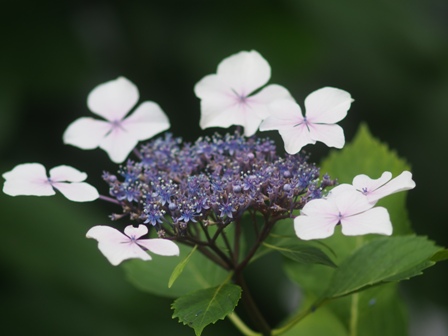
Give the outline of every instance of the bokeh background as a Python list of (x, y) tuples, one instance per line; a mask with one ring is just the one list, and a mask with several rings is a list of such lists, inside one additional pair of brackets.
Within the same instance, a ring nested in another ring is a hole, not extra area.
[[(239, 51), (255, 49), (267, 59), (272, 68), (271, 82), (286, 86), (300, 104), (310, 92), (324, 86), (333, 86), (349, 91), (355, 100), (347, 118), (341, 122), (348, 140), (352, 139), (360, 122), (367, 122), (372, 133), (395, 150), (411, 164), (417, 188), (408, 194), (409, 213), (415, 232), (428, 236), (440, 245), (448, 246), (448, 223), (446, 214), (448, 122), (448, 2), (444, 0), (370, 1), (363, 2), (343, 0), (275, 1), (25, 1), (3, 3), (0, 18), (0, 170), (4, 172), (23, 162), (41, 162), (48, 168), (61, 164), (71, 165), (89, 173), (89, 181), (104, 194), (108, 192), (100, 177), (103, 170), (115, 171), (115, 167), (101, 150), (85, 151), (62, 144), (62, 134), (69, 123), (79, 117), (91, 115), (86, 106), (86, 97), (94, 86), (122, 75), (134, 82), (140, 90), (141, 100), (153, 100), (160, 104), (171, 120), (173, 133), (191, 142), (202, 133), (199, 127), (199, 102), (193, 92), (193, 85), (205, 75), (215, 72), (217, 64), (224, 58)], [(137, 291), (126, 280), (122, 269), (110, 266), (97, 250), (95, 242), (85, 239), (85, 232), (93, 225), (108, 223), (107, 215), (115, 209), (103, 204), (74, 204), (58, 196), (50, 198), (10, 197), (1, 194), (0, 257), (0, 326), (7, 334), (114, 335), (193, 335), (193, 331), (171, 319), (170, 299), (159, 298)], [(443, 263), (425, 271), (425, 275), (402, 284), (403, 294), (410, 307), (412, 335), (447, 335), (448, 318), (447, 265)], [(208, 335), (229, 335), (235, 331), (229, 323), (221, 322), (205, 330)], [(318, 162), (329, 150), (319, 145), (312, 148), (312, 159)]]

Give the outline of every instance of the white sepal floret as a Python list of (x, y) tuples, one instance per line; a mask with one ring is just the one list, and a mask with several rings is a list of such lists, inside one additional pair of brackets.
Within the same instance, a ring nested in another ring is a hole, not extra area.
[(203, 129), (211, 127), (218, 127), (227, 128), (233, 125), (244, 126), (244, 136), (253, 136), (258, 129), (261, 122), (270, 115), (269, 105), (273, 102), (280, 99), (293, 99), (287, 89), (279, 85), (273, 84), (263, 87), (269, 80), (271, 76), (271, 69), (267, 61), (256, 51), (242, 51), (223, 60), (218, 66), (216, 74), (209, 75), (200, 80), (195, 86), (194, 91), (197, 97), (201, 99), (201, 110), (200, 127)]
[(94, 239), (98, 241), (98, 247), (102, 253), (112, 265), (116, 266), (125, 260), (131, 259), (152, 260), (151, 256), (144, 250), (147, 250), (155, 254), (166, 256), (179, 256), (179, 247), (170, 240), (158, 238), (146, 239), (139, 239), (148, 233), (148, 228), (141, 224), (136, 228), (130, 225), (125, 228), (124, 234), (112, 227), (102, 225), (93, 227), (87, 232), (86, 237)]
[(345, 139), (343, 129), (336, 123), (345, 118), (353, 100), (348, 92), (338, 89), (330, 87), (325, 87), (311, 93), (305, 100), (306, 115), (304, 116), (300, 107), (297, 103), (292, 100), (277, 100), (270, 105), (271, 115), (262, 122), (260, 126), (260, 131), (278, 130), (284, 142), (286, 152), (290, 154), (297, 154), (306, 144), (314, 144), (318, 141), (325, 143), (328, 147), (342, 148), (345, 143)]
[(56, 194), (55, 189), (61, 192), (67, 198), (72, 201), (80, 202), (84, 202), (96, 200), (99, 196), (97, 190), (89, 184), (83, 181), (87, 178), (87, 174), (83, 173), (72, 167), (63, 165), (52, 168), (49, 172), (49, 177), (47, 177), (46, 169), (42, 164), (36, 163), (28, 163), (18, 165), (12, 170), (1, 175), (6, 179), (3, 188), (3, 192), (11, 196), (27, 195), (30, 196), (50, 196)]
[(76, 120), (68, 126), (63, 136), (63, 142), (83, 149), (94, 149), (98, 147), (106, 151), (112, 161), (116, 163), (123, 162), (139, 141), (146, 140), (163, 131), (167, 130), (170, 126), (169, 120), (158, 104), (148, 101), (141, 103), (127, 118), (126, 116), (136, 104), (139, 98), (139, 93), (137, 87), (127, 79), (122, 76), (114, 80), (99, 85), (90, 92), (87, 101), (87, 105), (92, 112), (104, 118), (106, 120), (99, 120), (89, 117), (83, 117)]

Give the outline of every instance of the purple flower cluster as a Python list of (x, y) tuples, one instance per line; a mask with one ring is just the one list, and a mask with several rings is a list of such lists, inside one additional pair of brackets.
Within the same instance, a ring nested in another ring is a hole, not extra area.
[(277, 156), (274, 141), (254, 137), (246, 138), (237, 133), (230, 135), (200, 138), (193, 144), (185, 143), (179, 138), (173, 138), (171, 134), (153, 140), (139, 148), (139, 161), (127, 161), (126, 165), (120, 167), (117, 176), (105, 172), (103, 177), (110, 187), (110, 194), (123, 206), (123, 214), (111, 216), (117, 219), (129, 214), (130, 219), (155, 226), (159, 232), (165, 223), (175, 235), (183, 235), (189, 224), (199, 222), (205, 225), (211, 224), (226, 225), (240, 218), (246, 210), (258, 212), (266, 218), (291, 216), (293, 210), (301, 209), (310, 200), (322, 197), (323, 188), (336, 184), (326, 175), (319, 179), (319, 169), (313, 164), (307, 163), (307, 157), (299, 154), (288, 155), (284, 158)]

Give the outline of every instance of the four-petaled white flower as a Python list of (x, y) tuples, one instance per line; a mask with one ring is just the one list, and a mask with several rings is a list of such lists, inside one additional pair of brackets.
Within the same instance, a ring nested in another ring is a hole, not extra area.
[(278, 130), (284, 142), (286, 152), (290, 154), (298, 153), (306, 144), (314, 144), (318, 141), (322, 142), (331, 147), (342, 148), (345, 143), (345, 139), (343, 130), (339, 125), (335, 124), (343, 119), (346, 115), (353, 100), (348, 92), (339, 89), (328, 87), (324, 87), (308, 95), (305, 101), (306, 116), (303, 116), (300, 106), (292, 100), (279, 100), (270, 104), (271, 115), (262, 122), (260, 126), (260, 131)]
[(63, 142), (83, 149), (93, 149), (99, 147), (107, 152), (111, 160), (116, 163), (122, 163), (139, 141), (146, 140), (163, 131), (167, 130), (170, 126), (169, 120), (158, 104), (148, 101), (141, 103), (129, 117), (124, 118), (137, 102), (139, 98), (139, 93), (137, 87), (123, 76), (113, 80), (99, 85), (90, 92), (87, 101), (88, 107), (94, 113), (106, 119), (106, 121), (98, 120), (88, 117), (79, 118), (69, 125), (63, 136)]
[(47, 177), (46, 170), (44, 166), (38, 163), (28, 163), (18, 165), (12, 170), (1, 175), (6, 179), (3, 188), (3, 192), (11, 196), (25, 195), (42, 196), (49, 196), (55, 194), (55, 189), (61, 192), (67, 198), (72, 201), (81, 202), (93, 201), (99, 197), (97, 190), (92, 186), (82, 181), (86, 179), (87, 175), (72, 167), (63, 165), (55, 167), (49, 171), (50, 177)]
[(269, 104), (279, 99), (292, 99), (291, 95), (284, 87), (273, 84), (265, 87), (254, 95), (254, 92), (266, 84), (270, 80), (271, 72), (269, 64), (257, 51), (242, 51), (223, 60), (218, 66), (216, 74), (206, 76), (195, 85), (194, 91), (197, 97), (201, 99), (201, 114), (200, 125), (202, 129), (213, 127), (221, 127), (225, 128), (235, 125), (243, 126), (245, 136), (252, 136), (257, 130), (262, 120), (270, 115)]
[(369, 202), (365, 196), (352, 188), (341, 187), (341, 192), (338, 191), (339, 186), (334, 188), (335, 193), (330, 193), (327, 198), (311, 200), (302, 208), (301, 215), (294, 218), (294, 226), (297, 236), (303, 240), (320, 239), (330, 237), (334, 232), (335, 226), (340, 223), (342, 227), (342, 234), (352, 236), (375, 233), (376, 234), (391, 235), (393, 230), (388, 211), (382, 207), (375, 207)]
[(133, 259), (152, 260), (151, 256), (142, 248), (144, 248), (153, 253), (164, 256), (179, 256), (179, 247), (170, 240), (158, 238), (150, 239), (138, 239), (142, 236), (148, 234), (148, 228), (141, 224), (136, 228), (130, 225), (125, 228), (124, 234), (114, 228), (107, 226), (96, 226), (91, 228), (86, 235), (87, 238), (92, 238), (98, 241), (98, 247), (111, 264), (115, 266), (128, 259)]
[(365, 195), (370, 203), (375, 204), (379, 199), (397, 192), (413, 189), (416, 185), (412, 178), (412, 174), (408, 171), (404, 171), (398, 176), (391, 180), (392, 176), (391, 172), (385, 171), (379, 179), (372, 179), (365, 174), (358, 175), (354, 178), (352, 184), (354, 188)]

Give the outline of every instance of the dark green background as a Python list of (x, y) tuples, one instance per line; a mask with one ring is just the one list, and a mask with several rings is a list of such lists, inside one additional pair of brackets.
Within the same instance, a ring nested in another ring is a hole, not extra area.
[[(334, 86), (349, 91), (355, 100), (346, 119), (340, 123), (344, 127), (346, 138), (350, 141), (361, 121), (367, 122), (373, 134), (388, 144), (411, 163), (417, 187), (408, 195), (410, 217), (417, 233), (427, 235), (441, 245), (448, 246), (446, 211), (448, 122), (448, 4), (445, 0), (393, 1), (276, 1), (143, 1), (111, 2), (67, 1), (63, 2), (19, 1), (2, 4), (0, 19), (0, 166), (2, 173), (23, 162), (41, 162), (48, 168), (61, 164), (71, 165), (89, 173), (89, 181), (103, 193), (108, 192), (99, 177), (104, 169), (116, 170), (102, 150), (86, 151), (62, 144), (62, 134), (69, 123), (81, 116), (90, 116), (85, 103), (87, 95), (94, 86), (122, 75), (134, 82), (140, 90), (141, 100), (153, 100), (160, 104), (171, 120), (173, 134), (192, 141), (201, 133), (199, 127), (199, 102), (193, 92), (193, 85), (204, 76), (213, 72), (222, 59), (241, 50), (258, 50), (272, 66), (272, 82), (287, 87), (299, 103), (312, 91), (324, 86)], [(120, 335), (193, 334), (187, 327), (183, 328), (170, 318), (170, 300), (156, 298), (133, 289), (125, 280), (122, 270), (108, 265), (93, 243), (83, 237), (90, 226), (108, 223), (107, 215), (114, 209), (102, 204), (73, 204), (58, 196), (51, 198), (12, 198), (1, 194), (0, 199), (2, 244), (0, 244), (1, 328), (15, 334)], [(403, 286), (404, 296), (414, 305), (413, 316), (415, 321), (434, 305), (444, 310), (434, 311), (430, 317), (447, 316), (448, 296), (446, 290), (447, 266), (441, 263)], [(234, 329), (221, 321), (217, 326), (205, 329), (210, 334), (230, 334)], [(316, 162), (329, 152), (327, 147), (318, 145), (308, 148)], [(439, 322), (432, 322), (435, 331)]]

